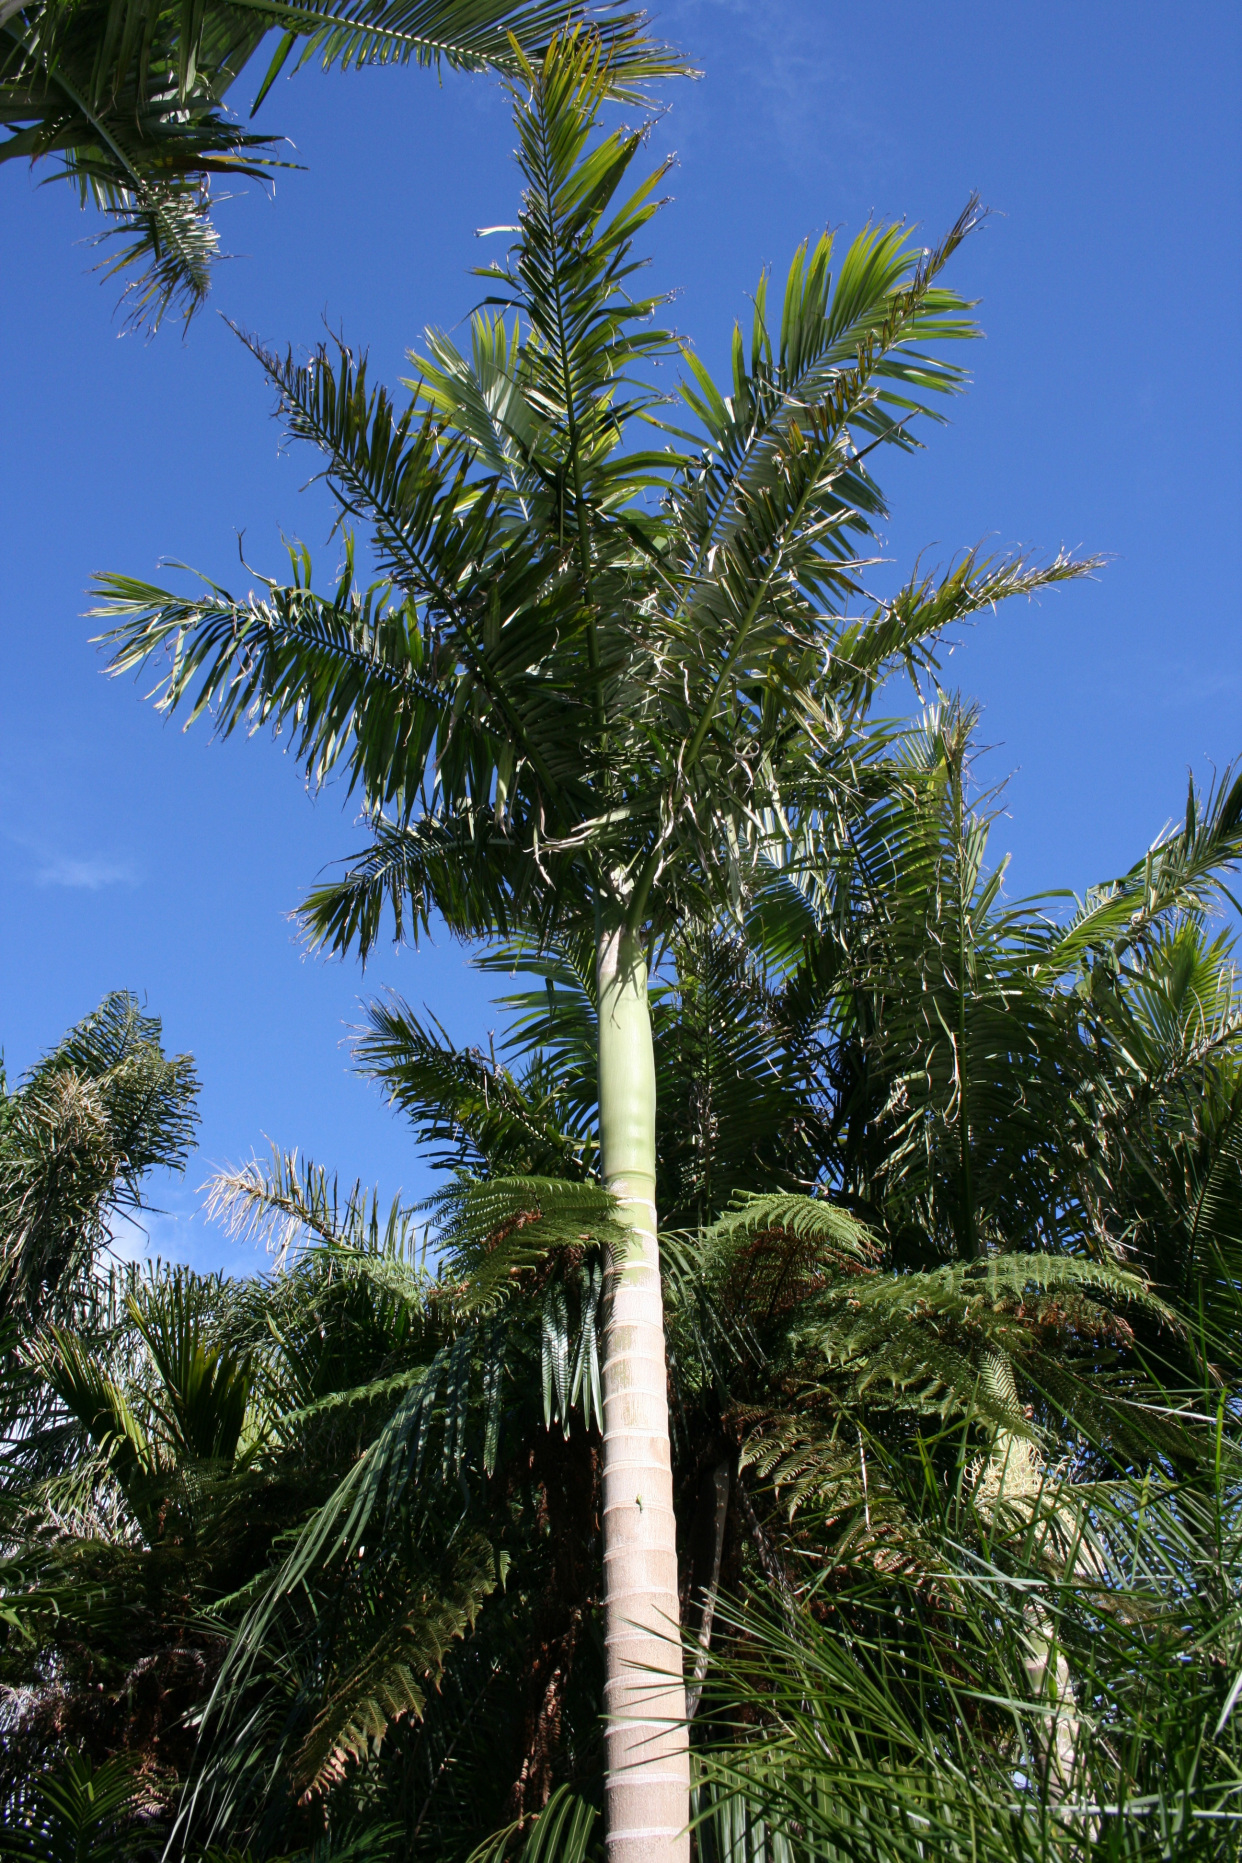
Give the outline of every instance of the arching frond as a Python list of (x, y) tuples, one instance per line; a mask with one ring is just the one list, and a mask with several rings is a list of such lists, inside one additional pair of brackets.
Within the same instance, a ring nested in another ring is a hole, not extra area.
[(552, 1179), (495, 1178), (476, 1182), (464, 1181), (441, 1199), (440, 1242), (445, 1275), (462, 1281), (464, 1298), (473, 1310), (487, 1306), (507, 1283), (542, 1264), (555, 1249), (568, 1249), (580, 1255), (593, 1244), (608, 1248), (623, 1235), (614, 1215), (617, 1200), (599, 1184)]
[(1065, 930), (1052, 942), (1043, 967), (1050, 977), (1067, 975), (1092, 949), (1106, 948), (1120, 954), (1152, 934), (1160, 918), (1172, 911), (1201, 910), (1218, 896), (1223, 874), (1233, 871), (1242, 859), (1242, 774), (1227, 769), (1204, 797), (1198, 794), (1191, 781), (1183, 826), (1160, 837), (1143, 857), (1121, 878), (1094, 888)]
[(432, 1164), (476, 1172), (484, 1170), (504, 1176), (587, 1175), (597, 1150), (590, 1129), (565, 1099), (551, 1061), (540, 1054), (518, 1077), (476, 1048), (459, 1050), (432, 1019), (425, 1025), (399, 997), (369, 1004), (367, 1026), (355, 1043), (354, 1055), (360, 1071), (383, 1084), (390, 1100), (411, 1119), (419, 1143), (431, 1147)]
[(799, 1241), (818, 1243), (838, 1265), (846, 1261), (867, 1262), (875, 1256), (876, 1241), (862, 1223), (831, 1202), (799, 1195), (751, 1195), (737, 1200), (737, 1206), (722, 1215), (706, 1234), (705, 1247), (729, 1249), (743, 1237), (787, 1234)]
[(256, 110), (295, 51), (295, 69), (314, 59), (327, 68), (397, 64), (521, 75), (565, 29), (583, 29), (598, 52), (607, 95), (642, 100), (646, 83), (687, 69), (674, 53), (645, 36), (643, 15), (590, 5), (565, 7), (559, 0), (216, 0), (186, 6), (179, 0), (96, 0), (69, 8), (48, 0), (16, 0), (0, 9), (0, 122), (11, 132), (0, 145), (0, 160), (53, 161), (52, 177), (67, 180), (109, 215), (124, 248), (108, 270), (136, 272), (126, 294), (133, 319), (154, 329), (173, 306), (189, 317), (203, 304), (220, 244), (210, 219), (212, 176), (269, 178), (274, 169), (293, 165), (275, 156), (281, 137), (244, 130), (228, 110), (228, 94), (274, 30), (280, 37), (253, 105)]
[(566, 1786), (559, 1786), (537, 1817), (527, 1825), (520, 1821), (511, 1824), (487, 1839), (470, 1854), (467, 1863), (586, 1863), (591, 1854), (591, 1841), (599, 1816), (597, 1808)]

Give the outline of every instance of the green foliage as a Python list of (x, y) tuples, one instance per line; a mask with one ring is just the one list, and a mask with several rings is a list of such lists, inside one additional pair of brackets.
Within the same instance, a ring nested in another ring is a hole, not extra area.
[[(254, 102), (256, 110), (294, 52), (296, 68), (317, 58), (325, 69), (401, 63), (469, 71), (518, 72), (527, 53), (537, 57), (568, 17), (586, 16), (551, 0), (343, 0), (315, 6), (300, 0), (84, 0), (11, 0), (0, 8), (0, 123), (11, 132), (0, 144), (0, 159), (53, 163), (51, 179), (66, 179), (112, 218), (110, 233), (122, 243), (106, 275), (138, 271), (126, 288), (132, 321), (155, 328), (171, 307), (191, 317), (206, 298), (220, 243), (211, 219), (213, 177), (270, 179), (275, 168), (293, 166), (275, 155), (282, 138), (245, 130), (228, 110), (228, 95), (274, 30), (280, 36)], [(682, 69), (669, 51), (644, 39), (641, 16), (605, 7), (593, 26), (608, 54), (610, 93), (626, 97), (645, 81)]]
[(187, 1158), (196, 1126), (197, 1079), (190, 1056), (164, 1057), (159, 1018), (145, 1016), (134, 997), (117, 991), (71, 1031), (10, 1093), (0, 1074), (0, 1309), (33, 1318), (73, 1297), (74, 1287), (108, 1239), (110, 1218), (142, 1209), (141, 1179), (153, 1169), (181, 1170)]
[(135, 1514), (144, 1509), (144, 1489), (156, 1474), (158, 1462), (150, 1442), (126, 1395), (97, 1359), (71, 1334), (54, 1326), (28, 1350), (28, 1362), (85, 1432), (92, 1444), (101, 1452)]
[(367, 1031), (355, 1045), (355, 1058), (363, 1071), (382, 1082), (392, 1104), (410, 1115), (418, 1142), (429, 1149), (432, 1163), (479, 1174), (491, 1167), (507, 1175), (572, 1177), (589, 1171), (595, 1152), (594, 1134), (582, 1111), (564, 1092), (553, 1058), (542, 1053), (516, 1074), (476, 1049), (459, 1051), (434, 1023), (420, 1021), (408, 1004), (395, 997), (369, 1005)]
[[(1237, 1597), (1237, 1465), (1232, 1457), (1205, 1493), (1150, 1484), (1137, 1511), (1125, 1484), (1064, 1487), (1052, 1480), (1022, 1530), (999, 1528), (982, 1505), (927, 1482), (922, 1499), (906, 1490), (907, 1507), (940, 1512), (923, 1527), (940, 1554), (934, 1572), (897, 1573), (865, 1558), (808, 1575), (802, 1608), (793, 1618), (777, 1597), (723, 1607), (733, 1640), (721, 1646), (700, 1753), (700, 1855), (714, 1863), (740, 1853), (799, 1863), (812, 1857), (1054, 1859), (1090, 1854), (1116, 1858), (1233, 1856), (1242, 1812), (1242, 1770), (1226, 1692), (1236, 1661), (1237, 1611), (1220, 1618), (1217, 1580), (1227, 1571), (1230, 1598)], [(1062, 1528), (1054, 1558), (1047, 1526), (1060, 1515)]]
[[(872, 766), (877, 793), (843, 834), (790, 844), (779, 881), (755, 913), (754, 932), (789, 969), (785, 989), (818, 1004), (831, 1032), (822, 1074), (837, 1144), (836, 1191), (888, 1232), (911, 1266), (1008, 1246), (1118, 1260), (1137, 1242), (1131, 1199), (1145, 1170), (1135, 1150), (1145, 1096), (1154, 1088), (1164, 1110), (1142, 1141), (1166, 1152), (1157, 1128), (1184, 1093), (1188, 1105), (1231, 1075), (1235, 1012), (1224, 950), (1203, 953), (1204, 987), (1219, 1019), (1210, 1038), (1162, 1043), (1146, 1026), (1170, 938), (1188, 955), (1200, 923), (1239, 857), (1237, 783), (1226, 778), (1212, 796), (1192, 796), (1184, 827), (1167, 834), (1120, 880), (1099, 888), (1066, 920), (1057, 895), (1009, 906), (1001, 896), (1003, 868), (988, 866), (989, 799), (972, 809), (967, 800), (972, 713), (946, 702), (900, 743), (887, 771)], [(1188, 999), (1189, 1026), (1195, 1026), (1197, 995)]]
[(597, 1809), (565, 1787), (560, 1787), (525, 1831), (519, 1822), (496, 1834), (471, 1853), (467, 1863), (539, 1863), (585, 1863), (594, 1853), (591, 1840), (599, 1815)]
[(0, 1839), (0, 1855), (33, 1859), (38, 1863), (86, 1863), (87, 1858), (103, 1863), (126, 1863), (134, 1855), (132, 1817), (143, 1801), (143, 1790), (132, 1763), (120, 1756), (93, 1768), (87, 1756), (71, 1751), (60, 1766), (48, 1769), (29, 1781), (18, 1803), (11, 1807), (8, 1829)]
[(203, 1337), (209, 1310), (202, 1283), (184, 1273), (176, 1273), (146, 1285), (139, 1296), (129, 1295), (130, 1316), (159, 1376), (163, 1391), (151, 1401), (155, 1414), (178, 1454), (192, 1461), (232, 1463), (238, 1448), (250, 1395), (250, 1367), (230, 1356), (225, 1349)]
[[(663, 1237), (686, 1634), (706, 1685), (694, 1719), (700, 1857), (823, 1855), (957, 1857), (966, 1831), (983, 1857), (1067, 1857), (1086, 1840), (1116, 1856), (1231, 1854), (1238, 1777), (1229, 1693), (1238, 1669), (1236, 1463), (1228, 1379), (1235, 1195), (1227, 1161), (1237, 1028), (1229, 947), (1202, 916), (1233, 843), (1222, 831), (1190, 898), (1174, 883), (1134, 944), (1132, 911), (1067, 974), (1044, 956), (1066, 932), (1048, 909), (974, 903), (968, 1018), (999, 976), (1057, 1062), (1036, 1084), (1049, 1125), (1037, 1149), (1006, 1137), (1031, 1050), (975, 1046), (977, 1254), (962, 1250), (954, 1082), (926, 1064), (922, 1091), (944, 1137), (913, 1147), (899, 1118), (873, 1133), (868, 1196), (851, 1195), (850, 1105), (865, 960), (908, 906), (877, 863), (856, 919), (843, 863), (779, 870), (744, 942), (694, 926), (670, 942), (656, 999), (662, 1145), (679, 1160), (697, 1131), (714, 1148), (712, 1222)], [(412, 1856), (591, 1854), (598, 1840), (597, 1513), (599, 1325), (613, 1218), (589, 1148), (567, 1148), (560, 1178), (511, 1169), (532, 1154), (531, 1080), (544, 1083), (557, 1132), (591, 1133), (592, 977), (571, 944), (496, 953), (490, 968), (535, 975), (505, 998), (513, 1021), (495, 1059), (462, 1052), (402, 1005), (379, 1006), (358, 1056), (456, 1172), (422, 1216), (293, 1156), (220, 1174), (211, 1207), (273, 1248), (275, 1271), (249, 1284), (131, 1270), (24, 1348), (45, 1409), (4, 1490), (14, 1549), (3, 1566), (3, 1674), (28, 1689), (13, 1752), (46, 1767), (62, 1727), (101, 1760), (100, 1700), (154, 1780), (145, 1816), (187, 1856), (209, 1841), (264, 1854), (337, 1854), (362, 1830), (397, 1829)], [(880, 1080), (945, 1039), (940, 1019), (906, 1022), (900, 972), (876, 965), (885, 982), (864, 1052)], [(897, 758), (870, 808), (888, 827), (919, 809), (952, 851), (973, 832)], [(1007, 1180), (1035, 1159), (1061, 1219), (1002, 1248)], [(199, 1744), (128, 1707), (157, 1675), (164, 1709), (199, 1725)], [(921, 997), (957, 947), (930, 922), (937, 957), (902, 987)], [(712, 1123), (722, 1073), (742, 1137)], [(796, 1157), (817, 1160), (815, 1195), (788, 1184)], [(1205, 1198), (1193, 1173), (1204, 1156), (1223, 1158)], [(1090, 1150), (1078, 1100), (1102, 1110)], [(1090, 1238), (1128, 1237), (1129, 1264)], [(1159, 1288), (1135, 1270), (1163, 1250)], [(860, 814), (857, 847), (882, 845)]]
[[(158, 1812), (177, 1856), (213, 1843), (304, 1854), (395, 1824), (412, 1859), (590, 1855), (602, 1761), (600, 1334), (617, 1207), (599, 1180), (595, 954), (602, 927), (644, 940), (650, 964), (674, 1491), (703, 1863), (807, 1859), (1228, 1855), (1236, 1848), (1239, 1566), (1236, 1404), (1241, 1033), (1230, 941), (1209, 923), (1241, 854), (1242, 784), (1229, 773), (1127, 872), (1078, 901), (1008, 901), (987, 843), (996, 799), (971, 794), (972, 712), (943, 694), (910, 729), (871, 716), (888, 675), (933, 676), (943, 628), (988, 604), (1083, 572), (964, 558), (877, 606), (862, 595), (863, 558), (886, 508), (873, 465), (963, 380), (939, 350), (971, 332), (967, 306), (941, 282), (974, 210), (929, 254), (889, 227), (796, 251), (777, 316), (763, 284), (719, 386), (634, 290), (635, 249), (664, 172), (628, 180), (643, 133), (600, 126), (611, 80), (598, 38), (568, 32), (514, 80), (522, 207), (464, 347), (429, 332), (403, 407), (341, 346), (303, 366), (256, 350), (295, 435), (320, 447), (344, 524), (366, 524), (378, 582), (359, 584), (349, 530), (339, 582), (321, 595), (299, 549), (288, 582), (190, 598), (116, 577), (106, 583), (116, 671), (170, 654), (160, 702), (231, 730), (283, 729), (312, 784), (340, 776), (358, 792), (371, 845), (305, 909), (312, 938), (339, 950), (427, 924), (504, 936), (483, 967), (510, 974), (507, 1035), (485, 1056), (394, 997), (373, 1006), (356, 1054), (450, 1177), (420, 1213), (292, 1155), (220, 1175), (211, 1209), (274, 1250), (273, 1272), (247, 1285), (127, 1282), (27, 1354), (49, 1413), (8, 1496), (18, 1553), (4, 1576), (7, 1673), (81, 1718), (105, 1656), (112, 1702), (139, 1673), (127, 1600), (144, 1586), (146, 1648), (195, 1647), (194, 1753), (165, 1736), (130, 1735), (166, 1781)], [(652, 367), (678, 353), (687, 373), (674, 405)], [(61, 1487), (48, 1478), (52, 1430), (73, 1461)], [(31, 1748), (55, 1745), (32, 1710)]]
[[(292, 580), (240, 598), (213, 584), (196, 599), (116, 576), (101, 584), (116, 673), (170, 653), (159, 704), (199, 717), (210, 705), (218, 730), (283, 728), (313, 784), (338, 771), (361, 795), (373, 842), (304, 909), (313, 942), (370, 949), (390, 908), (398, 934), (419, 932), (434, 906), (456, 930), (576, 937), (596, 919), (660, 931), (739, 902), (777, 820), (813, 821), (853, 781), (854, 744), (841, 733), (888, 668), (929, 662), (943, 628), (984, 606), (1084, 572), (1088, 565), (959, 564), (934, 586), (921, 580), (857, 620), (847, 610), (863, 594), (857, 553), (886, 507), (868, 468), (876, 445), (911, 446), (910, 423), (962, 378), (929, 350), (972, 333), (964, 303), (938, 279), (974, 221), (969, 211), (931, 254), (916, 253), (900, 228), (860, 234), (832, 277), (829, 242), (794, 256), (778, 335), (769, 332), (761, 289), (749, 356), (738, 337), (730, 396), (712, 389), (690, 352), (654, 321), (662, 303), (631, 294), (635, 241), (655, 212), (662, 166), (635, 186), (627, 176), (645, 132), (598, 128), (610, 80), (602, 42), (582, 32), (561, 36), (513, 90), (523, 197), (509, 255), (480, 272), (491, 294), (472, 322), (469, 355), (432, 331), (403, 411), (346, 348), (322, 349), (308, 366), (255, 349), (294, 436), (318, 447), (345, 525), (368, 524), (379, 583), (357, 583), (350, 539), (336, 590), (316, 593), (306, 551), (293, 551)], [(669, 411), (651, 365), (677, 353), (690, 371), (681, 406), (695, 427), (658, 452), (645, 442)]]
[(292, 1761), (293, 1788), (308, 1796), (324, 1791), (344, 1777), (347, 1764), (377, 1750), (389, 1726), (407, 1714), (420, 1719), (426, 1703), (425, 1683), (438, 1677), (451, 1642), (474, 1627), (482, 1601), (495, 1586), (495, 1559), (487, 1542), (478, 1537), (460, 1549), (450, 1582), (434, 1582), (411, 1594), (379, 1636), (370, 1625), (364, 1654), (344, 1675), (333, 1677), (328, 1698)]

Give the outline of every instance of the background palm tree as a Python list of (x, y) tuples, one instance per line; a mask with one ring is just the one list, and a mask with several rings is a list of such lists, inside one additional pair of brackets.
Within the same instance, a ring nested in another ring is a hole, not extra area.
[(0, 0), (0, 124), (11, 132), (0, 144), (0, 159), (47, 163), (111, 218), (110, 234), (123, 242), (107, 273), (135, 272), (125, 289), (132, 320), (156, 327), (167, 309), (177, 305), (188, 319), (206, 298), (220, 242), (211, 218), (211, 183), (217, 177), (266, 179), (281, 165), (278, 134), (249, 132), (228, 110), (229, 95), (274, 32), (280, 36), (250, 110), (253, 115), (292, 56), (297, 68), (318, 57), (325, 69), (412, 62), (428, 67), (516, 73), (523, 55), (538, 58), (558, 27), (589, 14), (609, 52), (612, 93), (622, 97), (647, 80), (683, 69), (670, 51), (643, 38), (643, 15), (610, 7), (581, 9), (557, 0), (344, 0), (321, 6), (297, 0), (209, 0), (198, 6), (167, 0)]
[[(900, 881), (906, 847), (950, 863), (975, 826), (942, 766), (948, 722), (915, 731), (852, 826), (857, 847), (889, 846), (894, 862), (851, 930), (839, 849), (821, 843), (822, 868), (774, 869), (745, 936), (692, 925), (673, 941), (653, 995), (661, 1197), (684, 1227), (663, 1237), (681, 1626), (690, 1650), (699, 1856), (714, 1863), (742, 1843), (797, 1862), (829, 1842), (853, 1854), (958, 1856), (964, 1829), (985, 1857), (1072, 1856), (1088, 1834), (1116, 1856), (1147, 1855), (1156, 1828), (1227, 1857), (1239, 1774), (1229, 1700), (1236, 1669), (1237, 1483), (1227, 1384), (1206, 1332), (1189, 1360), (1197, 1387), (1161, 1390), (1168, 1341), (1200, 1322), (1197, 1290), (1178, 1319), (1156, 1292), (1067, 1220), (1057, 1230), (980, 1220), (976, 1256), (958, 1250), (959, 1151), (951, 1102), (933, 1102), (951, 1137), (912, 1152), (898, 1118), (870, 1178), (869, 1222), (847, 1207), (852, 1140), (834, 1112), (853, 1089), (836, 1044), (857, 1041), (854, 1002), (872, 967), (902, 1081), (916, 1059), (934, 1083), (943, 1022), (915, 1014), (926, 988), (954, 985), (936, 920), (902, 946), (914, 962), (906, 1009), (873, 920), (928, 913), (929, 889)], [(78, 1806), (92, 1761), (114, 1766), (129, 1810), (192, 1854), (207, 1837), (265, 1855), (401, 1843), (414, 1854), (584, 1857), (599, 1834), (601, 1288), (613, 1218), (595, 1140), (596, 978), (582, 937), (532, 958), (521, 945), (481, 960), (493, 972), (535, 964), (497, 1054), (463, 1050), (393, 997), (373, 1005), (357, 1054), (453, 1175), (436, 1206), (437, 1268), (421, 1266), (415, 1217), (287, 1158), (219, 1178), (214, 1205), (276, 1248), (276, 1272), (237, 1284), (176, 1270), (101, 1279), (13, 1361), (43, 1404), (5, 1468), (2, 1675), (16, 1689), (7, 1727), (11, 1819), (53, 1829), (29, 1776)], [(1003, 962), (1026, 1027), (1065, 1011), (1060, 969), (1040, 955), (1087, 922), (1115, 1027), (1146, 1014), (1185, 1066), (1143, 1066), (1144, 1094), (1131, 1098), (1136, 1039), (1091, 1042), (1091, 1092), (1118, 1112), (1110, 1154), (1168, 1123), (1175, 1158), (1193, 1067), (1229, 1068), (1238, 1045), (1226, 943), (1206, 944), (1197, 918), (1239, 851), (1230, 784), (1069, 922), (993, 899), (971, 915), (982, 1020)], [(1030, 1066), (1028, 1045), (974, 1035), (979, 1101), (1002, 1132)], [(1043, 1078), (1045, 1142), (1079, 1181), (1082, 1074)], [(1171, 992), (1169, 952), (1190, 928), (1206, 955)], [(1185, 1223), (1145, 1206), (1146, 1234), (1194, 1254)], [(1129, 1191), (1092, 1203), (1101, 1234), (1126, 1229)], [(1214, 1223), (1237, 1214), (1220, 1179)], [(187, 1735), (212, 1694), (197, 1755)], [(45, 1764), (68, 1741), (65, 1776)]]
[(72, 1316), (115, 1218), (135, 1215), (144, 1205), (143, 1179), (154, 1169), (182, 1170), (191, 1150), (196, 1124), (197, 1081), (191, 1056), (164, 1056), (160, 1020), (144, 1014), (134, 996), (116, 991), (79, 1024), (10, 1091), (0, 1070), (0, 1315), (31, 1331), (48, 1319)]
[[(1006, 905), (1001, 896), (1004, 864), (988, 869), (988, 835), (996, 799), (967, 804), (973, 713), (949, 702), (930, 711), (902, 749), (890, 794), (823, 865), (818, 898), (789, 887), (767, 909), (783, 940), (803, 935), (797, 975), (818, 982), (831, 1035), (824, 1088), (836, 1144), (836, 1193), (891, 1235), (899, 1260), (915, 1268), (1016, 1247), (1138, 1263), (1168, 1297), (1213, 1317), (1218, 1351), (1236, 1325), (1238, 1199), (1233, 1114), (1239, 1036), (1231, 940), (1205, 931), (1242, 849), (1242, 786), (1230, 771), (1206, 797), (1191, 788), (1181, 827), (1162, 836), (1127, 873), (1096, 887), (1066, 916), (1057, 895)], [(1183, 1356), (1176, 1381), (1200, 1376)]]
[[(138, 1221), (147, 1204), (151, 1171), (183, 1169), (194, 1141), (198, 1084), (191, 1057), (164, 1055), (159, 1019), (145, 1014), (132, 995), (116, 991), (75, 1028), (10, 1091), (0, 1079), (0, 1516), (8, 1655), (16, 1644), (41, 1645), (50, 1700), (79, 1663), (94, 1677), (109, 1668), (114, 1642), (125, 1642), (125, 1549), (58, 1563), (34, 1525), (48, 1515), (74, 1516), (104, 1465), (111, 1493), (147, 1505), (148, 1445), (119, 1388), (99, 1374), (94, 1347), (115, 1326), (121, 1271), (106, 1266), (116, 1227)], [(17, 1770), (43, 1742), (25, 1743), (19, 1713), (9, 1715), (5, 1738)], [(20, 1612), (11, 1600), (15, 1591), (28, 1597)], [(32, 1514), (26, 1497), (43, 1496)]]

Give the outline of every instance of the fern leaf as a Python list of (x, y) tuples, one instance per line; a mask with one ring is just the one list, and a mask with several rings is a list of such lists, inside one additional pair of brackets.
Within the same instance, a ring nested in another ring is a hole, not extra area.
[(452, 1643), (473, 1628), (484, 1599), (496, 1585), (492, 1546), (478, 1535), (464, 1545), (450, 1580), (441, 1586), (431, 1581), (409, 1603), (399, 1619), (336, 1685), (299, 1749), (292, 1766), (292, 1781), (302, 1804), (343, 1780), (350, 1765), (377, 1748), (390, 1724), (406, 1715), (422, 1718), (428, 1685), (436, 1683)]
[(741, 1199), (706, 1232), (705, 1241), (710, 1245), (726, 1244), (742, 1237), (785, 1233), (802, 1241), (815, 1242), (836, 1257), (851, 1261), (871, 1261), (878, 1255), (878, 1245), (867, 1227), (838, 1206), (824, 1200), (793, 1194), (752, 1195)]
[(440, 1207), (448, 1214), (440, 1232), (446, 1273), (461, 1277), (467, 1310), (488, 1306), (509, 1283), (540, 1264), (557, 1248), (581, 1249), (590, 1244), (612, 1244), (621, 1234), (614, 1215), (616, 1200), (598, 1184), (564, 1180), (515, 1177), (463, 1183)]

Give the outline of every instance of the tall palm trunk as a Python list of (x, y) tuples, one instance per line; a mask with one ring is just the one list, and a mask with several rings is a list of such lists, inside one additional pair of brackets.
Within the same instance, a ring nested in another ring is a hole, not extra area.
[(603, 1484), (604, 1574), (606, 1641), (607, 1844), (609, 1863), (688, 1863), (689, 1769), (679, 1623), (677, 1556), (672, 1490), (663, 1317), (655, 1202), (655, 1077), (646, 962), (638, 938), (614, 929), (601, 935), (597, 949), (600, 1137), (605, 1182), (616, 1197), (629, 1233), (611, 1272), (602, 1381), (604, 1412)]

